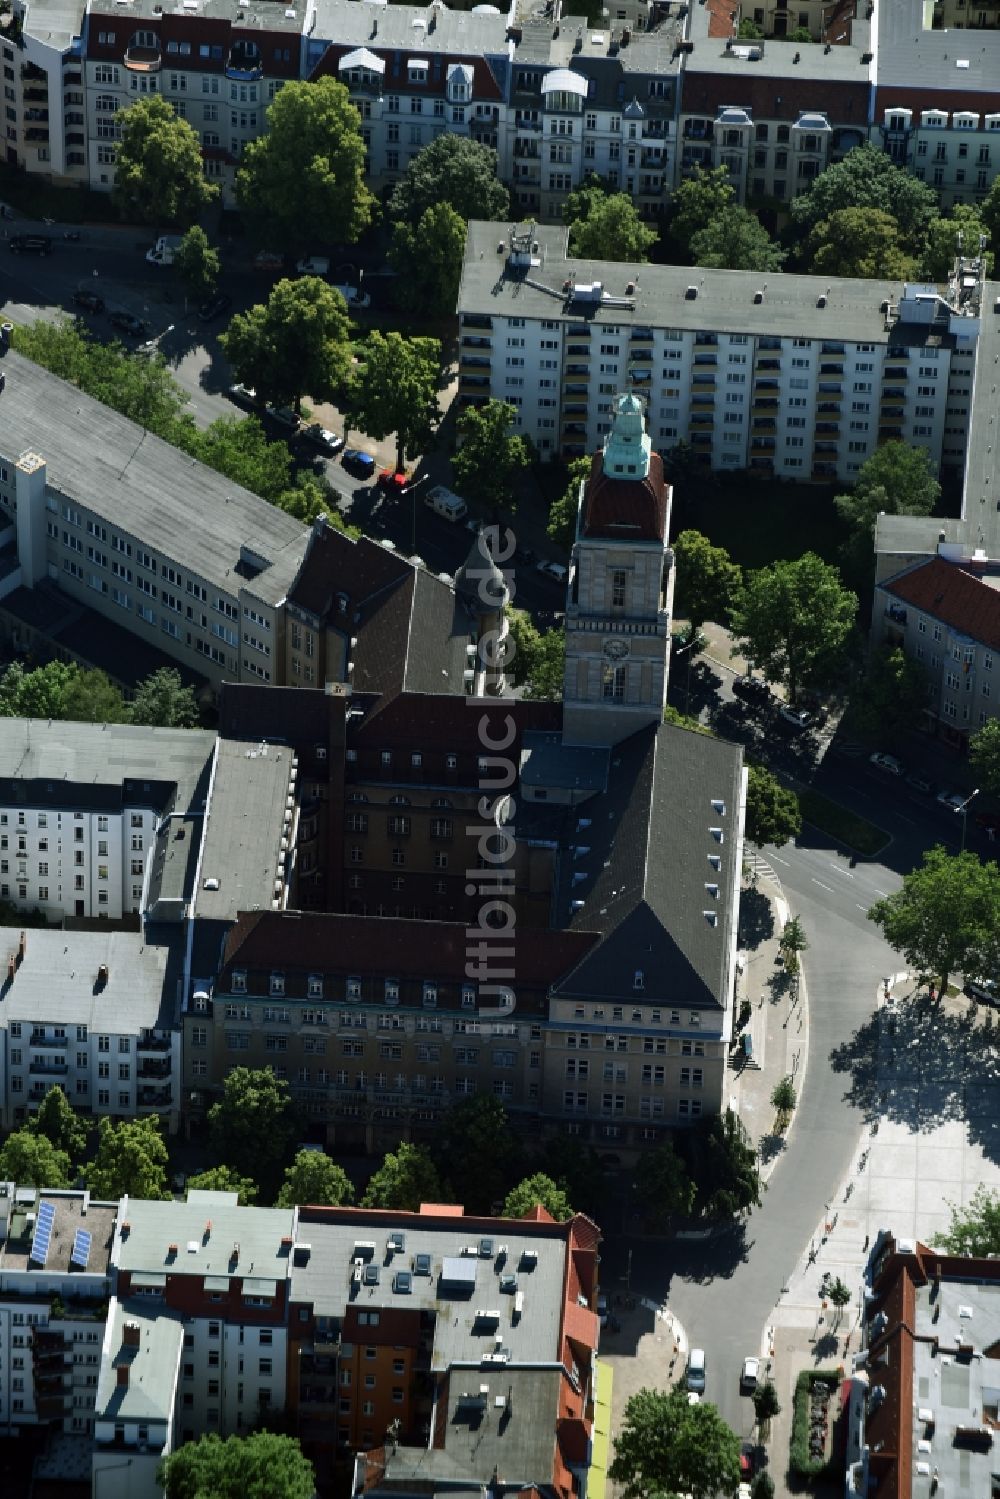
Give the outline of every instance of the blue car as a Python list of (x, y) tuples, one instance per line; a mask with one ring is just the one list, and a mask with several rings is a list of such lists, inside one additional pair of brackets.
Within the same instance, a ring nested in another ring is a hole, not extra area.
[(364, 478), (370, 478), (374, 474), (376, 465), (375, 460), (373, 456), (361, 450), (351, 449), (346, 449), (342, 455), (341, 461), (344, 467)]

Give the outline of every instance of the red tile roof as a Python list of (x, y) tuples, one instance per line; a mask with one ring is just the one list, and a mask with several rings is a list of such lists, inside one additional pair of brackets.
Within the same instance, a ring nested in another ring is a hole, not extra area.
[(991, 649), (1000, 650), (1000, 591), (989, 586), (960, 565), (936, 557), (883, 584), (884, 591)]
[(709, 13), (709, 37), (727, 40), (735, 35), (736, 28), (735, 24), (739, 11), (739, 0), (706, 0), (706, 7)]
[(641, 480), (613, 478), (603, 473), (603, 452), (593, 454), (591, 472), (584, 498), (583, 534), (588, 537), (626, 537), (630, 539), (665, 540), (668, 487), (664, 479), (662, 459), (659, 454), (652, 453), (648, 477)]

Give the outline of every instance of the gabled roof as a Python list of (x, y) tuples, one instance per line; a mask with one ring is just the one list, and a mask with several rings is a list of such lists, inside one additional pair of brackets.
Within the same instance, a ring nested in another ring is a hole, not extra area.
[[(436, 693), (406, 692), (376, 705), (367, 717), (349, 729), (349, 743), (358, 747), (396, 748), (483, 753), (478, 713), (470, 711), (468, 698), (444, 694), (438, 689)], [(561, 704), (519, 699), (497, 699), (482, 709), (490, 714), (491, 734), (498, 738), (508, 715), (517, 730), (517, 738), (504, 752), (513, 758), (518, 756), (521, 736), (528, 730), (558, 730), (561, 725)]]
[(884, 591), (991, 649), (1000, 650), (1000, 592), (960, 565), (936, 557), (910, 569), (881, 585)]

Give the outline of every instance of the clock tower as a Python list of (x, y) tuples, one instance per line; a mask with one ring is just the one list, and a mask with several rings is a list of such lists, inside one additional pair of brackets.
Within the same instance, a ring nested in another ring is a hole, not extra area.
[(631, 392), (617, 398), (611, 430), (601, 451), (594, 455), (589, 478), (581, 484), (566, 613), (563, 737), (567, 744), (614, 745), (646, 725), (660, 723), (666, 698), (673, 585), (672, 555), (668, 547), (671, 494), (660, 456), (652, 451), (640, 398)]

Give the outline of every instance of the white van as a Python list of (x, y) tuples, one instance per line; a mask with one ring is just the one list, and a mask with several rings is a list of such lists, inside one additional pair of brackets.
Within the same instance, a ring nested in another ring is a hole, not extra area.
[(146, 262), (163, 266), (172, 265), (176, 252), (182, 242), (183, 236), (175, 235), (163, 235), (157, 239), (153, 248), (146, 253)]
[(312, 256), (301, 258), (296, 264), (296, 271), (299, 275), (316, 276), (321, 277), (329, 274), (330, 260), (326, 257)]
[(371, 300), (369, 294), (361, 292), (360, 289), (347, 285), (335, 285), (332, 289), (340, 293), (343, 297), (348, 307), (359, 310), (368, 308)]
[(425, 504), (436, 513), (452, 523), (457, 523), (465, 519), (468, 513), (468, 508), (464, 500), (443, 486), (435, 486), (425, 494)]

